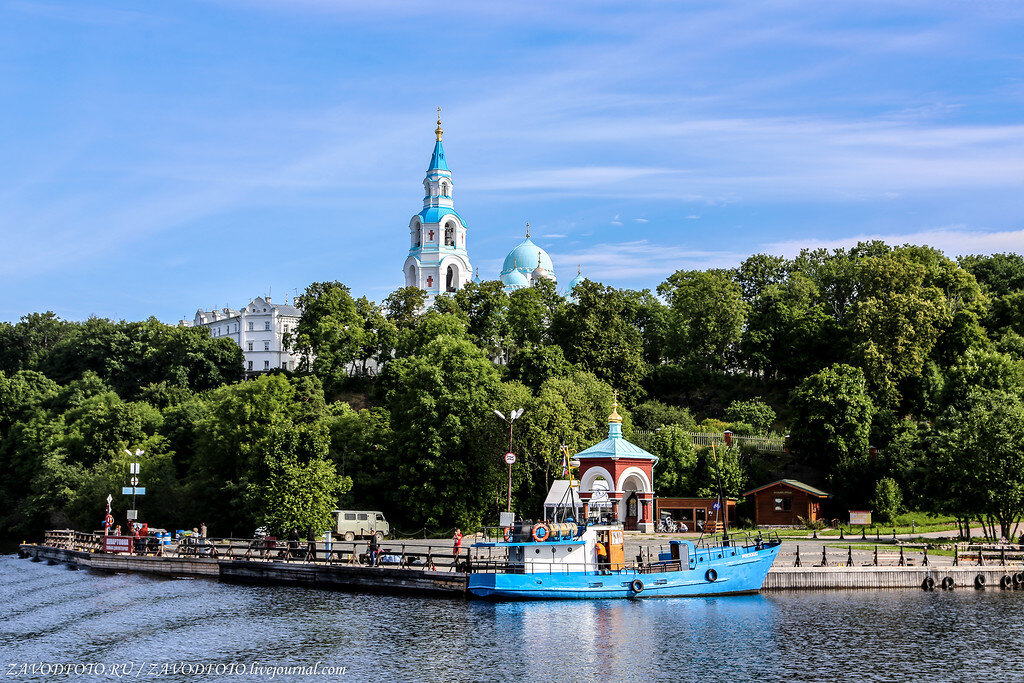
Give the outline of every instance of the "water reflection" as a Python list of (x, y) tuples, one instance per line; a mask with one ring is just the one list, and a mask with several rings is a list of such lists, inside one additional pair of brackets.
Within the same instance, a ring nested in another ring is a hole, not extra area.
[(515, 603), (492, 603), (431, 598), (361, 595), (305, 589), (233, 586), (206, 580), (170, 580), (134, 575), (106, 575), (0, 557), (0, 561), (0, 599), (6, 612), (0, 623), (0, 662), (80, 661), (85, 662), (185, 662), (346, 666), (349, 679), (362, 680), (506, 680), (510, 679), (631, 681), (717, 679), (833, 679), (850, 675), (869, 680), (987, 678), (1009, 679), (1019, 676), (1019, 644), (1024, 634), (1024, 592), (958, 590), (952, 593), (862, 591), (770, 594), (727, 598)]

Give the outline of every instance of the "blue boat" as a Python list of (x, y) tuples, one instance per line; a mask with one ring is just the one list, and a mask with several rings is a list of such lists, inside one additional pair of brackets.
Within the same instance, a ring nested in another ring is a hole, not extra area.
[[(780, 547), (779, 538), (746, 537), (716, 538), (705, 541), (674, 540), (656, 556), (640, 554), (635, 561), (625, 561), (623, 549), (623, 530), (621, 524), (594, 524), (580, 528), (574, 523), (522, 525), (505, 528), (498, 538), (475, 543), (476, 556), (488, 559), (473, 561), (467, 589), (476, 597), (499, 600), (538, 599), (586, 599), (717, 596), (753, 593), (759, 591)], [(607, 554), (598, 561), (598, 542), (605, 546)]]

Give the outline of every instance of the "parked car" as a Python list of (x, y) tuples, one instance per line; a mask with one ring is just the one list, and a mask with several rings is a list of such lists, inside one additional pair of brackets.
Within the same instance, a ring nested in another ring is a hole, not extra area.
[(333, 510), (334, 522), (333, 534), (337, 537), (349, 542), (357, 539), (375, 537), (378, 543), (390, 534), (390, 526), (382, 513), (377, 511)]

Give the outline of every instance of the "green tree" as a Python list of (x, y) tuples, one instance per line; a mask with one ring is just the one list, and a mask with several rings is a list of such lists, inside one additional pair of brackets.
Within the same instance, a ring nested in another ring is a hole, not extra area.
[(745, 322), (748, 308), (743, 299), (742, 291), (729, 272), (720, 270), (698, 271), (685, 271), (679, 270), (658, 287), (658, 292), (668, 301), (670, 310), (668, 340), (669, 357), (681, 362), (694, 364), (709, 369), (720, 369), (727, 366), (729, 354), (738, 341)]
[(805, 462), (813, 464), (828, 475), (830, 485), (840, 489), (843, 498), (853, 502), (863, 502), (868, 495), (864, 488), (868, 465), (867, 457), (868, 443), (874, 406), (868, 395), (864, 374), (860, 369), (838, 363), (806, 378), (792, 394), (790, 400), (793, 414), (790, 432), (793, 448)]
[(335, 281), (331, 282), (314, 282), (307, 287), (303, 294), (296, 298), (296, 304), (302, 311), (302, 315), (293, 335), (289, 339), (289, 346), (301, 356), (300, 369), (305, 372), (312, 372), (331, 389), (336, 389), (348, 378), (350, 368), (358, 361), (362, 361), (376, 345), (369, 338), (364, 327), (364, 319), (347, 286)]
[(480, 349), (467, 340), (444, 335), (432, 339), (416, 356), (396, 359), (390, 363), (383, 377), (387, 404), (391, 413), (392, 445), (387, 455), (393, 509), (412, 526), (447, 527), (456, 525), (468, 527), (481, 523), (489, 511), (494, 510), (494, 494), (498, 487), (501, 457), (504, 451), (500, 444), (500, 434), (480, 428), (493, 419), (494, 400), (500, 386), (499, 371)]
[(737, 400), (732, 402), (725, 411), (725, 416), (728, 421), (747, 423), (751, 425), (755, 433), (762, 434), (768, 434), (776, 419), (776, 412), (761, 399), (756, 398), (749, 400)]
[(656, 433), (650, 444), (649, 451), (660, 458), (654, 471), (655, 478), (654, 487), (659, 496), (676, 497), (693, 496), (698, 488), (696, 482), (698, 459), (696, 450), (684, 426), (676, 424), (669, 424)]
[(594, 374), (598, 378), (616, 387), (628, 401), (635, 401), (643, 394), (642, 383), (650, 368), (644, 359), (643, 338), (635, 322), (635, 300), (621, 291), (585, 280), (573, 289), (575, 303), (561, 308), (556, 315), (552, 328), (556, 341), (562, 348), (567, 360)]
[(884, 524), (894, 524), (902, 506), (902, 494), (898, 484), (893, 478), (885, 477), (877, 482), (871, 504), (878, 521)]

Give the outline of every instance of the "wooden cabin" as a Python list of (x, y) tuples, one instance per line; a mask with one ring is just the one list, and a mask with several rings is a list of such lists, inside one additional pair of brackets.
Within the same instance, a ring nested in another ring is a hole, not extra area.
[(830, 494), (796, 480), (788, 479), (781, 479), (743, 493), (743, 497), (754, 496), (755, 522), (757, 526), (792, 526), (801, 524), (801, 519), (807, 521), (816, 521), (822, 518), (821, 505), (823, 501), (831, 497)]

